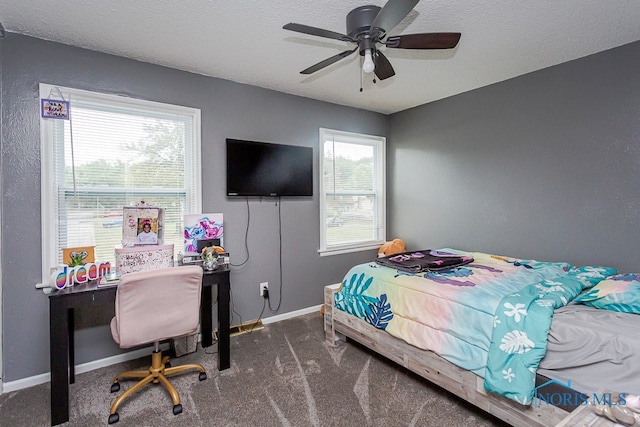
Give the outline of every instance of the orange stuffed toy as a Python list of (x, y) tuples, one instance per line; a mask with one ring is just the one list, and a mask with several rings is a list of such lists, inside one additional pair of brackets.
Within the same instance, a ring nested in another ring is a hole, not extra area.
[(391, 241), (384, 243), (380, 248), (378, 252), (378, 257), (383, 257), (392, 255), (406, 251), (404, 240), (396, 238)]

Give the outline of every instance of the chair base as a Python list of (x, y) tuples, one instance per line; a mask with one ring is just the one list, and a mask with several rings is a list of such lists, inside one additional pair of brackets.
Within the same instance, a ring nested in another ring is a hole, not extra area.
[(189, 370), (196, 369), (200, 371), (199, 380), (202, 381), (207, 378), (205, 368), (200, 364), (193, 363), (172, 367), (166, 367), (170, 358), (168, 355), (163, 357), (161, 351), (157, 350), (152, 353), (152, 365), (146, 370), (125, 371), (116, 375), (112, 382), (111, 388), (111, 392), (115, 392), (119, 391), (120, 387), (119, 383), (121, 379), (141, 379), (137, 383), (127, 390), (114, 401), (110, 409), (109, 424), (113, 424), (119, 420), (118, 409), (124, 400), (150, 383), (160, 384), (166, 389), (170, 396), (173, 404), (173, 412), (175, 416), (183, 411), (179, 395), (177, 391), (167, 378), (168, 376)]

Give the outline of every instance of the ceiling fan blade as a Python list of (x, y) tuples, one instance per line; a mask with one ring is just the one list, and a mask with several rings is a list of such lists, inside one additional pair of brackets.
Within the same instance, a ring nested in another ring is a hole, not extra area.
[(391, 64), (387, 58), (379, 50), (375, 50), (372, 56), (375, 66), (374, 71), (376, 75), (380, 80), (384, 80), (395, 75), (395, 72)]
[(456, 47), (461, 37), (461, 33), (448, 32), (446, 33), (427, 33), (403, 35), (388, 37), (384, 43), (388, 48), (415, 49), (448, 49)]
[(320, 70), (352, 54), (357, 48), (357, 47), (352, 50), (348, 50), (326, 59), (300, 72), (302, 74), (311, 74)]
[(316, 36), (344, 41), (355, 42), (349, 36), (328, 30), (323, 29), (306, 25), (293, 23), (289, 23), (285, 25), (284, 24), (283, 29)]
[(370, 35), (377, 31), (382, 34), (383, 34), (389, 31), (407, 16), (419, 1), (420, 0), (389, 0), (375, 17), (370, 29)]

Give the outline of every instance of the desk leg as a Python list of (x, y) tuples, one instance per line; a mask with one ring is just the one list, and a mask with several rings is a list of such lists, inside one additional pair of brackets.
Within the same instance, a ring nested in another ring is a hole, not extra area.
[(201, 308), (201, 335), (202, 333), (201, 344), (203, 348), (209, 347), (213, 344), (212, 329), (212, 286), (202, 286)]
[(52, 426), (64, 423), (69, 420), (69, 321), (69, 314), (64, 304), (61, 304), (61, 298), (50, 298), (50, 347), (51, 393), (51, 424)]
[(229, 369), (230, 365), (230, 284), (229, 275), (227, 274), (218, 285), (218, 344), (219, 366), (219, 370)]
[(74, 385), (75, 381), (75, 330), (74, 309), (72, 308), (67, 309), (68, 321), (68, 334), (69, 344), (68, 349), (69, 365), (69, 383)]

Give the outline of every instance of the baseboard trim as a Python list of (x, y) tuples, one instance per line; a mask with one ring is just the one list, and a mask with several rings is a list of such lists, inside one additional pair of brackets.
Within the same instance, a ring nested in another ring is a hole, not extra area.
[(292, 318), (296, 317), (315, 312), (319, 312), (322, 306), (322, 304), (310, 307), (286, 313), (265, 318), (262, 319), (262, 323), (265, 325)]
[[(110, 366), (119, 363), (133, 360), (150, 355), (150, 350), (153, 346), (152, 346), (116, 355), (93, 361), (77, 365), (75, 368), (75, 373), (80, 374), (104, 367)], [(50, 382), (50, 373), (46, 373), (14, 381), (3, 383), (3, 393), (14, 391), (45, 383)], [(159, 346), (163, 352), (169, 350), (169, 343), (164, 343)]]
[[(80, 374), (119, 363), (141, 358), (150, 355), (149, 350), (150, 347), (140, 349), (77, 365), (75, 368), (75, 373)], [(49, 382), (50, 382), (50, 372), (46, 373), (8, 382), (3, 382), (1, 390), (5, 393), (19, 390)], [(319, 311), (322, 305), (315, 306), (261, 319), (264, 325), (292, 318)], [(161, 344), (161, 348), (164, 352), (169, 349), (169, 343)]]

